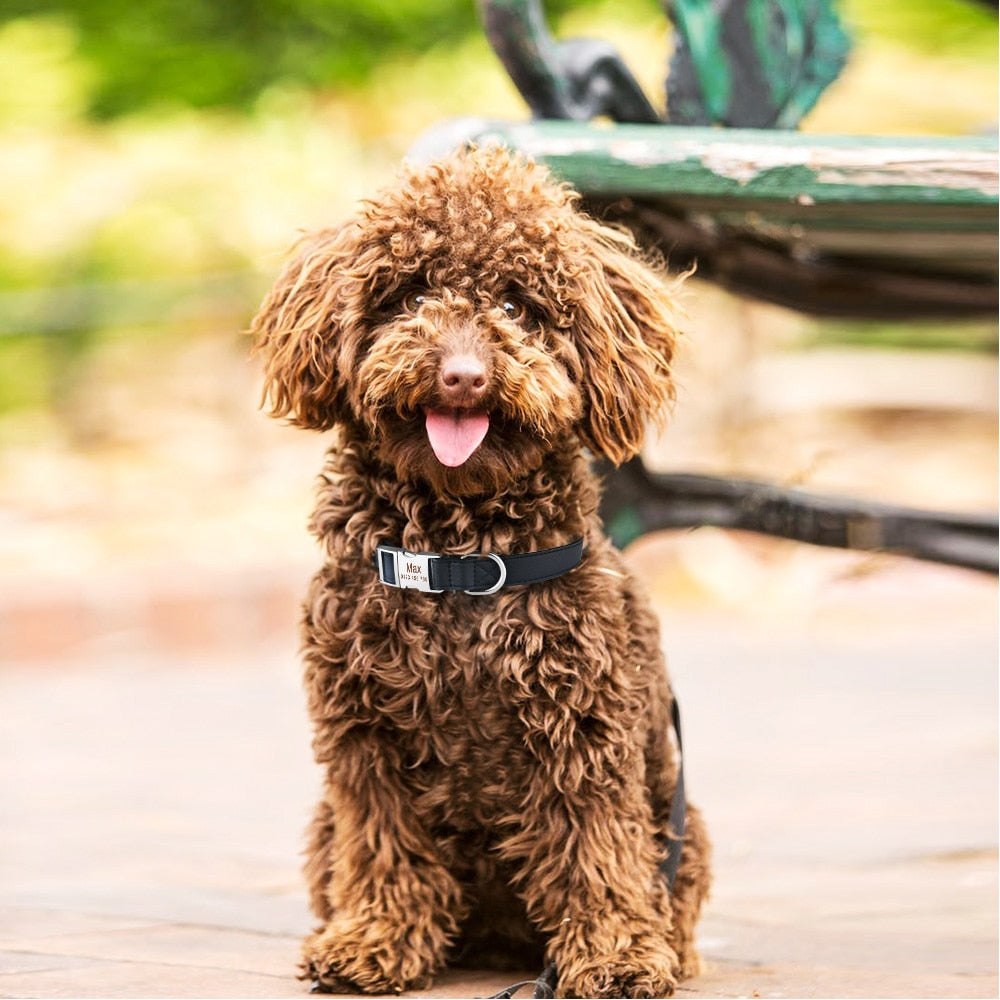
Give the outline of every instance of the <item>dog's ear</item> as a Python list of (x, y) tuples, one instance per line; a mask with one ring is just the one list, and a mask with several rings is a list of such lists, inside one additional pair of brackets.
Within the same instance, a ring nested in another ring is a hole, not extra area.
[(585, 446), (619, 464), (638, 453), (649, 421), (662, 425), (674, 397), (671, 364), (677, 332), (676, 280), (672, 287), (658, 269), (646, 262), (630, 236), (583, 217), (582, 234), (589, 264), (578, 279), (584, 283), (577, 306), (573, 334), (582, 369), (579, 382), (586, 403), (579, 430)]
[(262, 357), (264, 369), (263, 406), (275, 417), (288, 417), (293, 424), (309, 429), (328, 430), (346, 413), (345, 389), (337, 373), (342, 370), (349, 325), (346, 299), (348, 266), (354, 255), (355, 238), (351, 222), (305, 237), (265, 298), (251, 324), (250, 331), (254, 337), (254, 354)]

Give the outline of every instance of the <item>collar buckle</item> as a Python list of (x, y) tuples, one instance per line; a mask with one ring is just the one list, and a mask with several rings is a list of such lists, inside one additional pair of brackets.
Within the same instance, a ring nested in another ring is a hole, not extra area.
[(439, 557), (432, 553), (415, 553), (396, 547), (381, 545), (376, 550), (379, 578), (382, 583), (401, 589), (414, 589), (428, 593), (439, 593), (443, 590), (431, 587), (430, 576), (430, 561)]

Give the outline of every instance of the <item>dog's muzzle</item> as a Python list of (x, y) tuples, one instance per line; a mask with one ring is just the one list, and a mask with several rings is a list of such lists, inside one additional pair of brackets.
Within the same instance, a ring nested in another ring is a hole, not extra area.
[(579, 565), (583, 554), (583, 539), (579, 539), (562, 546), (530, 553), (503, 556), (492, 553), (454, 556), (432, 553), (414, 553), (402, 548), (386, 545), (377, 546), (375, 558), (379, 581), (389, 586), (402, 589), (414, 589), (427, 593), (440, 593), (446, 591), (461, 591), (474, 596), (486, 596), (497, 593), (502, 587), (538, 583), (559, 577)]

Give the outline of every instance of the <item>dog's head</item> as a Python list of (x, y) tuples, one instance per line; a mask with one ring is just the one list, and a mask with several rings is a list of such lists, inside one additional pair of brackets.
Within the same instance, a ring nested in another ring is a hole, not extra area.
[(340, 423), (357, 430), (401, 478), (426, 480), (439, 491), (462, 495), (494, 490), (542, 464), (546, 454), (575, 436), (591, 450), (619, 463), (639, 451), (647, 419), (661, 416), (672, 398), (670, 364), (675, 335), (672, 292), (642, 260), (629, 236), (597, 223), (576, 208), (577, 196), (536, 165), (493, 146), (457, 155), (434, 165), (407, 168), (398, 181), (342, 226), (307, 237), (252, 321), (257, 347), (265, 361), (265, 397), (273, 414), (321, 431)]

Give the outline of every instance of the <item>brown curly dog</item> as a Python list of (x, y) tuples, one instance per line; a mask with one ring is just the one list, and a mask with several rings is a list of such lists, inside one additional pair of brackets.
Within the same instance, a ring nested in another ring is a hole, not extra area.
[(335, 431), (311, 525), (326, 556), (304, 603), (305, 681), (325, 788), (311, 827), (305, 868), (319, 927), (305, 942), (302, 975), (325, 989), (395, 992), (425, 986), (447, 962), (520, 968), (545, 956), (556, 963), (560, 996), (663, 997), (699, 968), (692, 932), (709, 884), (708, 843), (700, 815), (689, 807), (680, 866), (672, 891), (656, 870), (671, 834), (668, 816), (679, 770), (670, 693), (654, 614), (598, 522), (598, 485), (584, 449), (619, 462), (638, 452), (647, 419), (661, 416), (671, 398), (670, 361), (675, 334), (671, 290), (642, 260), (631, 239), (578, 211), (577, 196), (536, 165), (493, 147), (455, 155), (435, 165), (411, 168), (343, 225), (307, 237), (252, 322), (271, 411), (302, 427)]

